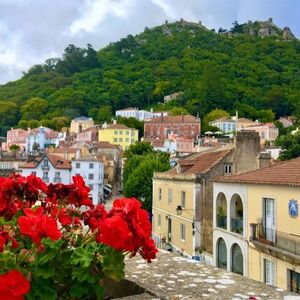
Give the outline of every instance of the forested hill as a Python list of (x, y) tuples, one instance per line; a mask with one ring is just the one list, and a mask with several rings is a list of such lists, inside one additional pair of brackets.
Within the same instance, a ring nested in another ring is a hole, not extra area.
[(267, 35), (260, 35), (259, 22), (243, 24), (234, 23), (233, 28), (228, 32), (222, 28), (217, 32), (209, 30), (200, 24), (183, 21), (167, 24), (150, 29), (145, 27), (144, 32), (136, 36), (130, 35), (96, 52), (90, 44), (85, 50), (72, 45), (67, 46), (61, 59), (49, 59), (42, 65), (34, 66), (19, 80), (0, 86), (0, 118), (1, 134), (8, 128), (19, 123), (20, 127), (35, 126), (41, 123), (45, 126), (57, 128), (65, 125), (69, 119), (81, 115), (89, 115), (99, 121), (116, 109), (132, 106), (143, 108), (155, 106), (166, 95), (180, 91), (184, 93), (175, 104), (184, 107), (192, 114), (199, 113), (201, 117), (216, 107), (229, 111), (239, 110), (240, 114), (254, 118), (257, 110), (272, 108), (277, 116), (294, 114), (300, 118), (300, 42), (271, 24)]

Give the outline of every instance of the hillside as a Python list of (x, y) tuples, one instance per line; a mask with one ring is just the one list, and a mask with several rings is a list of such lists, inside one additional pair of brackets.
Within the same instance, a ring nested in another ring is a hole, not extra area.
[(218, 33), (199, 24), (182, 21), (167, 23), (151, 29), (145, 28), (144, 32), (136, 36), (130, 35), (96, 52), (90, 44), (85, 50), (69, 44), (61, 59), (49, 59), (42, 65), (34, 66), (19, 80), (0, 86), (0, 136), (8, 128), (19, 123), (19, 127), (33, 126), (43, 123), (43, 125), (58, 128), (67, 123), (69, 119), (81, 115), (90, 115), (100, 122), (104, 116), (109, 117), (114, 110), (128, 106), (148, 107), (162, 101), (164, 95), (180, 91), (185, 93), (174, 105), (185, 107), (192, 114), (199, 113), (201, 117), (216, 107), (229, 111), (238, 109), (241, 115), (254, 114), (256, 110), (271, 108), (277, 116), (293, 114), (300, 117), (300, 42), (272, 23), (268, 28), (269, 35), (261, 35), (262, 30), (267, 22), (254, 22), (239, 25), (235, 22), (230, 31), (220, 29)]

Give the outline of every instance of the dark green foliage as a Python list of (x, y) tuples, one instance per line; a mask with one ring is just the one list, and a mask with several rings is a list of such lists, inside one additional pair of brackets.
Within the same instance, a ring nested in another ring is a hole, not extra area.
[(298, 133), (294, 135), (291, 134), (291, 133), (287, 133), (289, 134), (279, 136), (276, 141), (276, 145), (280, 146), (283, 150), (279, 158), (281, 160), (288, 160), (300, 156), (300, 134)]
[[(21, 119), (48, 120), (52, 122), (52, 118), (66, 116), (68, 119), (82, 115), (89, 115), (102, 122), (106, 117), (105, 111), (109, 105), (112, 111), (129, 106), (149, 109), (162, 101), (164, 95), (180, 91), (184, 93), (173, 106), (183, 107), (189, 112), (202, 118), (213, 109), (218, 108), (230, 112), (241, 109), (241, 116), (271, 120), (271, 114), (265, 110), (272, 109), (277, 117), (292, 114), (299, 117), (300, 81), (300, 44), (299, 40), (283, 41), (280, 36), (261, 38), (244, 33), (249, 31), (249, 25), (235, 23), (231, 31), (238, 34), (230, 37), (223, 33), (218, 34), (195, 24), (177, 22), (147, 30), (136, 37), (131, 35), (96, 52), (89, 44), (85, 50), (69, 44), (61, 59), (54, 58), (46, 60), (44, 64), (34, 66), (19, 80), (0, 86), (0, 100), (17, 103), (16, 113), (12, 112), (12, 118), (2, 126), (2, 131), (7, 129), (5, 126), (16, 125)], [(27, 100), (38, 97), (47, 101), (48, 107), (43, 115), (22, 117), (18, 112)], [(256, 33), (259, 24), (255, 22), (251, 25)], [(24, 122), (19, 124), (24, 126)]]
[(138, 142), (128, 148), (125, 152), (126, 162), (124, 168), (123, 179), (123, 183), (124, 193), (126, 197), (135, 197), (143, 201), (143, 207), (150, 212), (152, 211), (152, 178), (154, 172), (162, 172), (170, 169), (169, 154), (161, 152), (157, 152), (153, 150), (152, 146), (148, 143), (142, 142)]

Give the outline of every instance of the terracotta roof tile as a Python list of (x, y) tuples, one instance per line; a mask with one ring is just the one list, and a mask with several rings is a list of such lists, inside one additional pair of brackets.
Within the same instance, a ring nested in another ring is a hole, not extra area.
[[(207, 172), (230, 153), (233, 151), (230, 149), (227, 150), (216, 151), (200, 154), (199, 156), (195, 157), (193, 155), (193, 159), (187, 159), (189, 158), (179, 161), (178, 162), (179, 166), (183, 168), (179, 174), (184, 173), (203, 174)], [(177, 172), (177, 167), (174, 168), (164, 173), (171, 174), (176, 174)]]
[(244, 183), (255, 184), (281, 185), (294, 186), (300, 186), (300, 157), (287, 161), (281, 162), (266, 168), (260, 169), (237, 175), (219, 177), (214, 181), (221, 182)]
[(145, 124), (158, 123), (199, 123), (200, 125), (200, 119), (196, 117), (190, 115), (186, 115), (184, 116), (166, 116), (153, 118), (146, 122)]
[(108, 123), (107, 128), (101, 128), (101, 130), (110, 129), (132, 129), (123, 124), (109, 124)]

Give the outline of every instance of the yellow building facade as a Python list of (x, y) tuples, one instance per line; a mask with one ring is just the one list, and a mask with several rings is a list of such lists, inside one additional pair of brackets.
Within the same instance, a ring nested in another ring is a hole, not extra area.
[(130, 128), (122, 124), (112, 124), (110, 125), (105, 125), (103, 128), (99, 129), (98, 139), (100, 142), (103, 141), (109, 142), (112, 144), (121, 146), (122, 150), (126, 150), (130, 145), (135, 143), (138, 139), (138, 130), (134, 128)]
[(279, 163), (271, 167), (225, 178), (219, 178), (214, 184), (214, 214), (213, 249), (214, 262), (216, 266), (283, 289), (300, 293), (300, 217), (298, 213), (298, 206), (300, 199), (300, 158), (285, 162)]
[(179, 251), (179, 252), (192, 257), (198, 254), (198, 248), (200, 244), (199, 237), (196, 233), (198, 224), (195, 220), (195, 213), (196, 199), (199, 193), (200, 188), (200, 184), (196, 182), (196, 178), (194, 175), (170, 176), (169, 174), (161, 173), (155, 173), (153, 183), (153, 208), (152, 212), (153, 230), (153, 236), (157, 246), (163, 249), (165, 245), (169, 245), (174, 249)]

